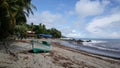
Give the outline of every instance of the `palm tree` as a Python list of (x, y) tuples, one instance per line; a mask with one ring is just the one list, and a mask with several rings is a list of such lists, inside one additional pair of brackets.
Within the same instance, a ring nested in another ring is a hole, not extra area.
[(12, 34), (15, 28), (15, 25), (21, 23), (26, 22), (26, 17), (27, 15), (28, 17), (31, 12), (33, 15), (32, 8), (36, 8), (31, 4), (31, 0), (0, 0), (0, 39), (3, 39), (7, 37), (11, 34)]

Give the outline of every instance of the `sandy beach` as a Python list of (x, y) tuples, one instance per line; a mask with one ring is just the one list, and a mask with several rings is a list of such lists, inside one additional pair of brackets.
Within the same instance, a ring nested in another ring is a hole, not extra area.
[(5, 50), (3, 45), (0, 45), (1, 46), (0, 51), (0, 68), (119, 68), (120, 66), (120, 59), (116, 59), (103, 56), (101, 56), (97, 55), (82, 51), (68, 47), (63, 46), (58, 43), (59, 40), (59, 42), (62, 40), (54, 39), (41, 39), (37, 41), (45, 40), (49, 42), (51, 42), (52, 47), (52, 51), (47, 53), (30, 53), (29, 50), (31, 50), (31, 46), (28, 42), (30, 41), (28, 40), (23, 41), (25, 42), (15, 41), (14, 42), (10, 44), (11, 45), (7, 47), (9, 51), (9, 53), (6, 53), (6, 50)]

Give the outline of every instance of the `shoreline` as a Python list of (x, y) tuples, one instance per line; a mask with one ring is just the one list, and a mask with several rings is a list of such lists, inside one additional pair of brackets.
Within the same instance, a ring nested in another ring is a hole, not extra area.
[[(118, 58), (107, 56), (96, 54), (85, 51), (78, 49), (70, 47), (64, 46), (65, 45), (61, 45), (58, 43), (54, 43), (56, 42), (52, 43), (57, 45), (56, 46), (70, 51), (79, 53), (83, 54), (87, 56), (93, 57), (103, 60), (108, 61), (112, 61), (120, 64), (120, 60), (119, 62), (120, 58)], [(107, 58), (109, 59), (104, 59)], [(59, 45), (60, 45), (60, 46), (59, 47)], [(103, 58), (102, 59), (102, 57), (103, 57)], [(109, 60), (110, 59), (112, 60)]]
[[(72, 48), (60, 45), (59, 42), (62, 40), (56, 39), (41, 39), (37, 41), (39, 41), (46, 40), (44, 41), (52, 42), (52, 47), (53, 47), (51, 52), (45, 53), (29, 53), (28, 50), (32, 48), (29, 46), (27, 46), (29, 41), (30, 40), (26, 40), (26, 42), (23, 42), (17, 41), (12, 44), (11, 45), (15, 46), (16, 50), (17, 50), (15, 54), (11, 55), (12, 54), (2, 53), (0, 49), (0, 67), (13, 68), (118, 68), (120, 67), (120, 63), (119, 59), (109, 58), (110, 57), (101, 56), (93, 54), (79, 50)], [(17, 49), (21, 47), (25, 49)], [(14, 49), (13, 51), (15, 52)], [(28, 48), (25, 48), (26, 47)]]
[[(93, 46), (94, 44), (92, 46), (91, 42), (92, 44), (92, 40), (88, 41), (90, 40), (87, 41), (77, 40), (63, 40), (63, 42), (59, 44), (61, 44), (65, 46), (77, 49), (83, 51), (87, 52), (101, 56), (103, 56), (116, 59), (120, 59), (120, 51), (115, 50), (107, 49), (103, 47), (100, 47), (98, 46), (98, 48), (96, 43), (95, 46)], [(102, 42), (101, 45), (103, 45)], [(100, 45), (101, 44), (97, 44), (99, 45)], [(90, 45), (89, 43), (90, 41)]]

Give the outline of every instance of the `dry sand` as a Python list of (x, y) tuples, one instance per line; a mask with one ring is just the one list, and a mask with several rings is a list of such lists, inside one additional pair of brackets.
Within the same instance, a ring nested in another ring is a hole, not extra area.
[[(1, 45), (0, 52), (0, 68), (120, 68), (120, 59), (115, 59), (102, 56), (100, 56), (92, 54), (82, 51), (67, 47), (63, 46), (57, 42), (61, 40), (55, 40), (47, 39), (47, 41), (49, 42), (53, 42), (51, 43), (53, 47), (51, 52), (47, 53), (30, 53), (27, 51), (31, 49), (31, 45), (28, 43), (24, 42), (20, 42), (18, 41), (11, 44), (8, 48), (9, 52), (10, 50), (9, 54), (5, 52), (5, 50), (2, 46), (1, 44), (0, 47)], [(42, 40), (46, 40), (46, 39), (42, 39)], [(27, 42), (29, 42), (28, 39)], [(40, 39), (39, 41), (41, 41)]]

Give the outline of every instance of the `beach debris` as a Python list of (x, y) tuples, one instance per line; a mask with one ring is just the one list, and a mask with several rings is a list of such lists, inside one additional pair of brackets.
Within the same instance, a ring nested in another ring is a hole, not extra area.
[(26, 56), (22, 59), (24, 60), (28, 60), (29, 58), (30, 57)]

